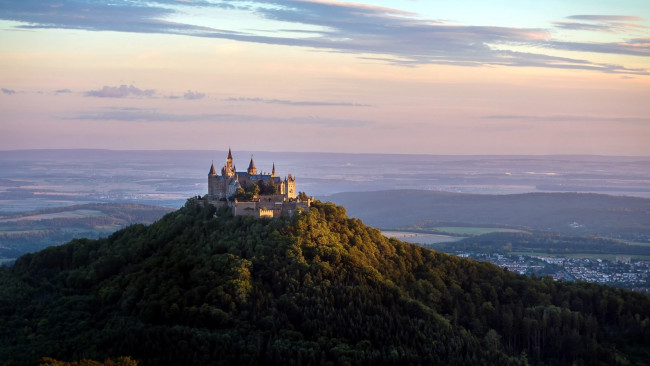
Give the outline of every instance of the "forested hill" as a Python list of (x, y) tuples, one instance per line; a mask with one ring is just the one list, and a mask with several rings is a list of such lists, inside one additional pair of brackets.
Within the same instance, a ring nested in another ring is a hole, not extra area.
[(288, 365), (343, 364), (556, 365), (647, 365), (650, 359), (650, 297), (642, 294), (597, 285), (554, 282), (550, 278), (530, 279), (485, 263), (450, 256), (382, 236), (380, 232), (346, 216), (344, 208), (318, 201), (308, 213), (273, 220), (231, 216), (227, 209), (199, 208), (190, 201), (183, 207), (149, 226), (134, 225), (99, 240), (79, 240), (20, 257), (12, 267), (0, 268), (0, 363), (30, 364), (45, 356), (68, 361), (86, 358), (101, 360), (128, 355), (143, 365), (275, 364)]

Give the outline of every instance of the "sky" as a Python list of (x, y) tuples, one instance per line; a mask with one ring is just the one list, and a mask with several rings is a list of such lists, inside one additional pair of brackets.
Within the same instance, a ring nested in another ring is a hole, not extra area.
[(578, 154), (650, 156), (650, 7), (647, 0), (476, 0), (460, 1), (426, 0), (335, 1), (323, 0), (108, 0), (0, 0), (0, 150), (77, 148), (130, 149), (197, 149), (267, 151), (497, 155), (502, 154)]

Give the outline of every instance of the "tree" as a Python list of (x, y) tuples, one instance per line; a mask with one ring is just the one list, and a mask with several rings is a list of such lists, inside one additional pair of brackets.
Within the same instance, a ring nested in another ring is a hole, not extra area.
[(259, 181), (260, 194), (265, 195), (272, 195), (277, 194), (277, 188), (274, 181), (272, 180), (267, 181), (269, 182), (265, 182), (264, 180), (260, 180), (262, 181)]
[(240, 201), (245, 201), (247, 197), (246, 194), (245, 190), (241, 187), (237, 188), (237, 189), (233, 195), (233, 198)]
[(245, 189), (247, 193), (252, 195), (252, 198), (256, 198), (260, 193), (260, 186), (256, 183), (253, 182), (246, 185)]

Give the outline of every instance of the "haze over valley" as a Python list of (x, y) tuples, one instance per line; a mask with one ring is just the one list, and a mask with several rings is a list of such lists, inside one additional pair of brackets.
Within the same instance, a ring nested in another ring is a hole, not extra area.
[[(328, 195), (344, 192), (395, 190), (420, 190), (486, 194), (506, 194), (540, 192), (586, 192), (643, 197), (650, 197), (650, 158), (638, 157), (572, 156), (462, 156), (308, 153), (238, 151), (234, 149), (235, 158), (243, 162), (253, 154), (260, 171), (270, 171), (273, 163), (277, 163), (279, 175), (283, 177), (290, 173), (299, 178), (299, 190), (326, 199)], [(27, 150), (23, 151), (0, 151), (0, 212), (5, 213), (90, 202), (133, 202), (155, 204), (171, 207), (180, 207), (188, 197), (207, 193), (206, 177), (211, 163), (221, 164), (227, 153), (223, 150), (197, 151), (118, 151), (96, 150)]]

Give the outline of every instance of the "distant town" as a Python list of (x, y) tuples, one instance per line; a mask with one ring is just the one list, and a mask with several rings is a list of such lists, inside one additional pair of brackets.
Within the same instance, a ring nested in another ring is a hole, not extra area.
[(572, 258), (566, 258), (542, 256), (511, 255), (468, 252), (459, 252), (453, 254), (495, 264), (502, 268), (522, 274), (540, 276), (549, 275), (557, 280), (594, 282), (601, 284), (630, 289), (642, 292), (650, 293), (649, 275), (650, 271), (650, 260), (635, 260), (626, 256), (618, 257), (614, 262), (606, 259)]

